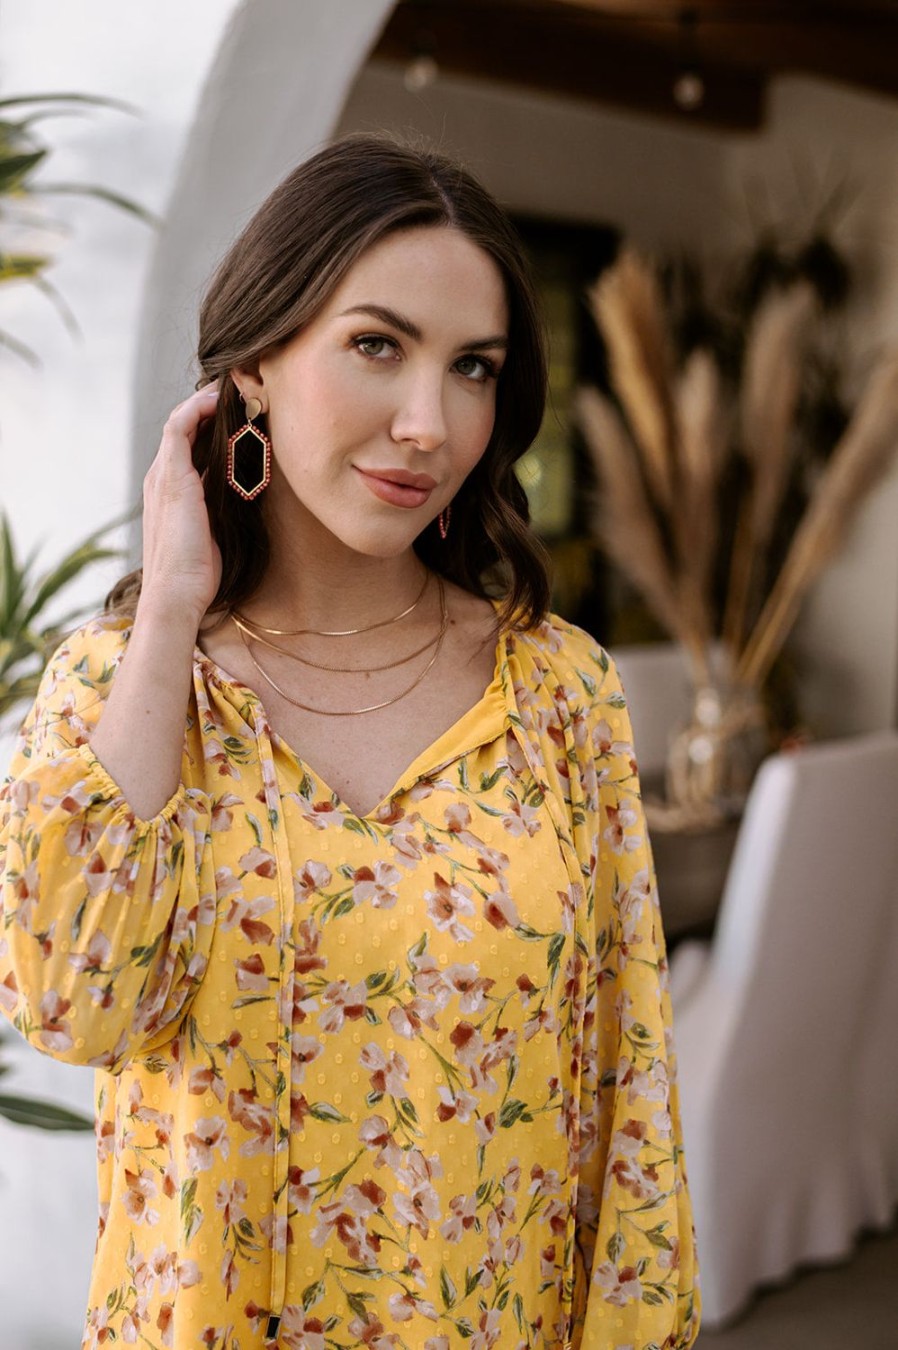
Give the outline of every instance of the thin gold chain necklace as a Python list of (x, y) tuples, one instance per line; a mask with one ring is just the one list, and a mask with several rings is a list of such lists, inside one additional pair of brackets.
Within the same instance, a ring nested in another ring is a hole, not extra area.
[(399, 701), (413, 691), (429, 672), (437, 660), (448, 626), (449, 619), (448, 610), (442, 578), (438, 575), (437, 580), (439, 593), (441, 614), (441, 622), (435, 645), (435, 649), (428, 663), (411, 684), (393, 698), (376, 704), (361, 708), (348, 710), (329, 710), (305, 704), (289, 694), (272, 679), (254, 657), (246, 633), (238, 625), (238, 631), (251, 661), (259, 673), (273, 689), (291, 704), (305, 711), (324, 716), (354, 716), (383, 709)]
[(415, 600), (405, 609), (394, 617), (359, 628), (347, 630), (318, 630), (312, 629), (282, 630), (277, 628), (264, 626), (233, 610), (231, 617), (236, 617), (256, 628), (259, 632), (263, 632), (273, 636), (305, 636), (309, 635), (329, 637), (345, 637), (357, 635), (396, 623), (408, 615), (416, 608), (423, 596), (430, 578), (430, 572), (425, 572), (423, 584)]
[(350, 674), (375, 673), (394, 668), (407, 663), (425, 652), (439, 640), (439, 630), (422, 645), (395, 661), (375, 666), (370, 665), (363, 667), (342, 667), (316, 662), (297, 653), (291, 652), (281, 646), (270, 641), (254, 630), (252, 624), (245, 624), (233, 611), (230, 616), (236, 627), (253, 640), (272, 649), (301, 664), (333, 673), (346, 673)]

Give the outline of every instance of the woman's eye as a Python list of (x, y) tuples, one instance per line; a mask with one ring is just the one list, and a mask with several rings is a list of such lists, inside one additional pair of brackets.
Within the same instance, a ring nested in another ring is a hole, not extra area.
[(493, 362), (483, 357), (470, 354), (459, 359), (456, 363), (456, 369), (465, 377), (477, 382), (483, 382), (496, 376), (497, 372)]
[(395, 350), (395, 344), (386, 337), (374, 335), (364, 335), (354, 340), (354, 346), (364, 355), (371, 358), (377, 359), (392, 355)]

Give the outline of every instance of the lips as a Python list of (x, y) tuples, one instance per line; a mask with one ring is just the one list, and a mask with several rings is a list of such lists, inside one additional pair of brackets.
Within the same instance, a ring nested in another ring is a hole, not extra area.
[(355, 466), (364, 485), (379, 499), (395, 506), (411, 509), (425, 505), (437, 483), (427, 474), (414, 474), (404, 470), (390, 468), (374, 470), (363, 470)]
[(358, 470), (367, 476), (404, 486), (430, 491), (437, 485), (435, 480), (427, 474), (416, 474), (400, 469), (387, 468), (387, 469)]

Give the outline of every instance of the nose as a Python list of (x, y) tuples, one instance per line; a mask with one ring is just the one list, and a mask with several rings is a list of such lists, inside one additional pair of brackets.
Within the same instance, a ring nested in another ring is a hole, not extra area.
[(399, 400), (395, 409), (391, 429), (392, 440), (398, 443), (411, 443), (423, 451), (432, 451), (440, 448), (446, 442), (447, 434), (442, 373), (420, 371), (402, 382)]

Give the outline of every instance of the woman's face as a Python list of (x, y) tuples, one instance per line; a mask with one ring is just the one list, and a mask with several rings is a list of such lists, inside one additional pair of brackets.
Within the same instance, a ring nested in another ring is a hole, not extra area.
[(276, 528), (294, 527), (305, 544), (325, 530), (352, 550), (371, 556), (392, 557), (408, 549), (416, 536), (452, 499), (487, 447), (494, 424), (497, 378), (506, 353), (508, 313), (503, 277), (493, 259), (457, 230), (447, 227), (418, 227), (389, 235), (364, 253), (345, 276), (318, 317), (281, 349), (260, 360), (256, 371), (234, 372), (243, 394), (260, 396), (267, 411), (274, 461), (269, 496)]

